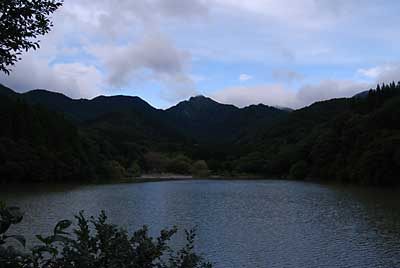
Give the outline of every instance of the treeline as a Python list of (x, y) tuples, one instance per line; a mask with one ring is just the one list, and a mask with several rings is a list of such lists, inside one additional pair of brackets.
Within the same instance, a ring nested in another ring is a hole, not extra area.
[[(259, 121), (245, 110), (239, 114), (244, 117), (249, 114), (253, 125), (235, 128), (237, 132), (227, 139), (218, 138), (218, 143), (212, 137), (213, 129), (206, 125), (202, 131), (202, 142), (187, 134), (198, 131), (206, 118), (201, 117), (202, 106), (219, 111), (233, 107), (216, 103), (207, 98), (194, 98), (175, 112), (197, 117), (193, 129), (183, 134), (175, 131), (175, 126), (184, 120), (181, 129), (190, 128), (189, 119), (175, 120), (171, 128), (163, 121), (162, 112), (140, 102), (135, 110), (127, 109), (121, 111), (113, 109), (108, 113), (87, 121), (77, 123), (66, 119), (64, 114), (48, 110), (42, 106), (27, 103), (15, 93), (2, 94), (0, 101), (0, 181), (104, 181), (138, 176), (144, 173), (168, 173), (194, 175), (201, 177), (212, 175), (234, 176), (259, 175), (269, 178), (310, 179), (328, 181), (340, 181), (372, 185), (400, 185), (400, 84), (388, 83), (351, 98), (335, 99), (316, 103), (308, 107), (288, 113), (281, 114), (266, 107), (251, 107), (262, 114)], [(113, 107), (117, 107), (121, 98), (99, 99), (96, 107), (101, 105), (100, 101), (113, 101)], [(127, 108), (136, 104), (137, 99), (128, 99)], [(275, 118), (271, 122), (267, 118), (268, 113)], [(238, 137), (232, 142), (232, 136)], [(81, 109), (88, 107), (82, 104)]]
[(279, 177), (294, 179), (312, 179), (326, 181), (339, 181), (372, 185), (400, 185), (400, 82), (396, 86), (394, 82), (388, 85), (380, 85), (363, 96), (346, 99), (337, 99), (316, 103), (309, 107), (292, 112), (288, 118), (266, 131), (251, 144), (250, 152), (233, 161), (232, 165), (240, 172), (261, 173), (268, 177), (274, 178)]
[(79, 180), (89, 177), (93, 174), (92, 166), (90, 163), (90, 155), (87, 145), (77, 129), (60, 115), (52, 113), (41, 107), (32, 107), (28, 105), (23, 101), (2, 95), (0, 101), (0, 182), (9, 181), (15, 182), (32, 180), (45, 181)]
[(84, 125), (78, 126), (65, 119), (63, 114), (52, 112), (42, 106), (36, 105), (30, 105), (16, 95), (10, 94), (0, 94), (0, 183), (11, 182), (41, 182), (94, 181), (108, 181), (139, 176), (143, 173), (174, 173), (201, 176), (209, 175), (208, 165), (204, 161), (191, 159), (184, 154), (183, 143), (178, 143), (167, 135), (160, 137), (150, 133), (148, 129), (132, 125), (136, 117), (129, 117), (129, 122), (114, 122), (109, 124), (104, 120), (100, 123), (94, 122)]

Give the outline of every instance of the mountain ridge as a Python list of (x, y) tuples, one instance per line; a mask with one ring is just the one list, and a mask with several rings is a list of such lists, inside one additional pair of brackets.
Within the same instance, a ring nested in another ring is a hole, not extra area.
[(120, 178), (130, 174), (137, 174), (142, 170), (146, 172), (170, 172), (188, 174), (194, 168), (202, 167), (202, 174), (209, 174), (210, 169), (214, 175), (232, 176), (247, 174), (257, 174), (269, 178), (311, 179), (327, 181), (342, 181), (359, 184), (378, 185), (399, 185), (400, 163), (400, 84), (391, 83), (370, 91), (362, 98), (343, 98), (317, 102), (296, 111), (284, 111), (261, 104), (240, 108), (230, 105), (222, 104), (203, 96), (193, 97), (166, 110), (159, 110), (137, 97), (116, 96), (112, 97), (101, 96), (92, 100), (73, 100), (61, 94), (38, 90), (25, 94), (18, 94), (5, 87), (0, 87), (0, 164), (0, 178), (23, 181), (48, 180), (101, 179)]
[[(265, 127), (286, 115), (287, 111), (261, 104), (240, 108), (230, 104), (223, 104), (203, 95), (193, 96), (167, 109), (157, 109), (139, 97), (122, 95), (108, 96), (100, 96), (90, 99), (73, 99), (61, 93), (40, 89), (21, 93), (14, 93), (28, 103), (32, 105), (41, 105), (53, 111), (64, 114), (66, 118), (79, 125), (102, 125), (101, 120), (105, 120), (110, 125), (114, 116), (115, 122), (119, 121), (119, 117), (123, 117), (135, 125), (135, 120), (142, 122), (142, 127), (146, 129), (168, 129), (168, 133), (177, 133), (190, 141), (203, 143), (210, 142), (217, 143), (221, 142), (226, 143), (235, 141), (247, 131), (253, 130), (261, 124)], [(8, 94), (13, 90), (7, 89)], [(212, 128), (213, 134), (209, 133)]]

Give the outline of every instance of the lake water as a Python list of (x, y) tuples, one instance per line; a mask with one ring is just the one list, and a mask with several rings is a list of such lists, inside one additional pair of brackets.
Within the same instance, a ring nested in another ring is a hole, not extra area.
[(217, 267), (225, 268), (290, 267), (400, 267), (400, 192), (395, 190), (374, 189), (325, 185), (288, 181), (231, 181), (193, 180), (111, 185), (46, 187), (38, 186), (13, 189), (0, 189), (0, 200), (4, 200), (10, 205), (20, 206), (25, 212), (24, 222), (11, 231), (27, 234), (29, 239), (33, 239), (33, 234), (48, 234), (59, 219), (71, 219), (74, 214), (83, 209), (87, 215), (97, 215), (100, 210), (105, 210), (111, 222), (119, 224), (131, 231), (144, 224), (149, 225), (154, 233), (165, 227), (176, 225), (181, 229), (197, 226), (197, 251), (201, 253)]

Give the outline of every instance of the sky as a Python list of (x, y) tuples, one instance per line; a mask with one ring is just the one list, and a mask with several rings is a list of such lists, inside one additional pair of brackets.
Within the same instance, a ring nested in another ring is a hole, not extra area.
[(307, 106), (316, 101), (340, 97), (350, 97), (379, 83), (400, 80), (400, 52), (398, 28), (400, 1), (394, 0), (250, 0), (246, 1), (230, 0), (65, 0), (64, 4), (52, 17), (54, 26), (51, 32), (41, 38), (41, 49), (22, 54), (22, 60), (13, 67), (11, 75), (0, 74), (0, 82), (20, 92), (39, 88), (59, 92), (73, 98), (93, 98), (99, 95), (126, 95), (139, 96), (155, 107), (166, 108), (195, 95), (206, 95), (220, 102), (232, 104), (240, 107), (261, 103), (273, 106), (296, 108)]

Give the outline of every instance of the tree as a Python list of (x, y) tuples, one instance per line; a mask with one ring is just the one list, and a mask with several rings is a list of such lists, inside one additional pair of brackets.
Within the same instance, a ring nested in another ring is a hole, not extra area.
[(127, 170), (127, 171), (129, 175), (135, 177), (139, 177), (141, 174), (141, 169), (137, 162), (136, 161), (131, 164), (131, 165)]
[(191, 165), (191, 160), (187, 157), (183, 155), (178, 155), (178, 156), (170, 160), (167, 166), (167, 171), (170, 172), (178, 174), (188, 174), (190, 173)]
[(0, 71), (9, 74), (10, 72), (9, 66), (14, 65), (20, 58), (21, 53), (30, 49), (34, 49), (35, 50), (39, 48), (39, 42), (36, 38), (49, 32), (51, 27), (53, 26), (49, 16), (61, 6), (64, 0), (2, 0), (0, 4)]
[(161, 153), (155, 152), (147, 152), (144, 156), (145, 163), (148, 171), (153, 172), (164, 172), (166, 167), (167, 166), (169, 161), (167, 157)]
[(207, 177), (210, 173), (207, 163), (203, 160), (199, 160), (195, 162), (192, 167), (192, 173), (194, 176), (201, 177)]
[(297, 180), (305, 179), (307, 175), (308, 171), (308, 164), (304, 160), (300, 160), (300, 161), (293, 165), (292, 166), (290, 170), (289, 178), (294, 179), (299, 179)]

